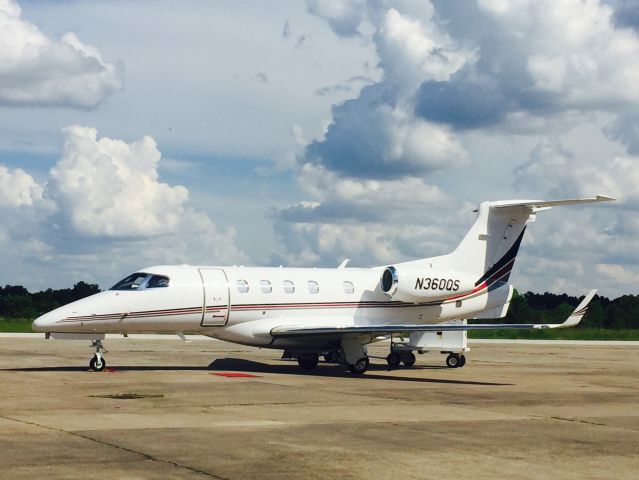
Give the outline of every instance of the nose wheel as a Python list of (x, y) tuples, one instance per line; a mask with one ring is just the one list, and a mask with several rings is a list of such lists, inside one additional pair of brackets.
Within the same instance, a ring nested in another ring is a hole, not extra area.
[(91, 342), (91, 347), (96, 349), (96, 352), (90, 361), (89, 365), (89, 369), (93, 371), (100, 372), (105, 370), (106, 366), (106, 362), (101, 351), (105, 351), (103, 346), (101, 340), (95, 340)]

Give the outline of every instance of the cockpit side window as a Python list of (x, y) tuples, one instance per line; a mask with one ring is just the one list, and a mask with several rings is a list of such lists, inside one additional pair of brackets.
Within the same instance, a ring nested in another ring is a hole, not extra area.
[(140, 272), (138, 272), (128, 276), (122, 280), (116, 283), (110, 290), (135, 290), (139, 288), (146, 278), (147, 278), (148, 274)]
[(153, 274), (147, 283), (146, 288), (155, 288), (168, 287), (169, 285), (169, 278), (165, 276), (158, 275), (154, 275)]

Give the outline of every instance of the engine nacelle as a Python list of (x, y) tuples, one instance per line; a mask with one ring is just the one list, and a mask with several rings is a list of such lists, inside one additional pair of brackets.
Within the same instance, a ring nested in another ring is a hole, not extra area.
[(383, 271), (380, 281), (381, 290), (395, 300), (417, 303), (440, 300), (470, 293), (475, 287), (475, 279), (467, 275), (452, 272), (438, 271), (428, 267), (410, 266), (389, 266)]

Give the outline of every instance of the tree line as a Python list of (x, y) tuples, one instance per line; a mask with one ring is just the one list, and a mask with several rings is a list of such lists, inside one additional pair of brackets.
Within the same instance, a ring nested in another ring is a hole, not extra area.
[[(506, 323), (561, 323), (566, 319), (584, 297), (575, 297), (564, 294), (559, 295), (546, 292), (542, 294), (529, 292), (522, 294), (515, 292), (505, 320)], [(612, 300), (606, 297), (596, 295), (589, 305), (587, 313), (577, 328), (632, 329), (639, 329), (639, 295), (624, 295)]]
[(101, 291), (98, 285), (80, 281), (71, 288), (61, 289), (56, 290), (50, 289), (38, 292), (32, 293), (22, 286), (14, 286), (8, 285), (4, 287), (0, 287), (0, 316), (9, 319), (27, 319), (32, 320), (41, 315), (49, 311), (69, 303), (94, 294)]
[[(101, 291), (98, 285), (80, 281), (70, 288), (56, 290), (52, 289), (32, 293), (22, 286), (10, 286), (0, 287), (0, 317), (8, 319), (20, 319), (31, 320), (53, 309)], [(515, 291), (505, 322), (512, 323), (562, 323), (583, 298), (549, 293), (540, 294), (529, 292), (521, 294)], [(588, 328), (623, 329), (639, 329), (639, 295), (625, 295), (612, 300), (605, 297), (596, 295), (589, 306), (588, 312), (579, 326)]]

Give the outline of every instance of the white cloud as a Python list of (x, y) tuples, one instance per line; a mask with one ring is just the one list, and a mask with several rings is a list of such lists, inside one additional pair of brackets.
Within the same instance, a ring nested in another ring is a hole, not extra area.
[(359, 28), (366, 15), (367, 0), (307, 0), (307, 5), (309, 12), (326, 20), (333, 31), (340, 36), (349, 37), (355, 36), (360, 34)]
[(402, 230), (397, 230), (388, 224), (382, 223), (362, 225), (322, 223), (295, 223), (281, 222), (276, 224), (278, 235), (287, 241), (287, 251), (274, 255), (272, 261), (290, 266), (303, 266), (314, 265), (335, 266), (345, 258), (353, 259), (353, 265), (364, 266), (380, 265), (442, 253), (450, 247), (442, 244), (443, 232), (438, 226), (411, 226)]
[[(424, 3), (424, 7), (421, 13), (423, 20), (404, 15), (394, 8), (387, 10), (375, 36), (375, 40), (380, 61), (380, 65), (383, 69), (385, 80), (395, 86), (402, 85), (402, 89), (415, 88), (424, 80), (448, 80), (452, 74), (461, 68), (474, 54), (455, 46), (449, 37), (439, 29), (433, 20), (434, 12), (431, 3)], [(413, 93), (409, 90), (399, 94)]]
[(51, 178), (47, 190), (47, 196), (58, 204), (68, 219), (70, 225), (76, 232), (87, 235), (127, 236), (156, 235), (174, 231), (184, 212), (184, 205), (188, 198), (188, 191), (182, 186), (170, 186), (158, 181), (157, 165), (161, 156), (153, 139), (149, 137), (128, 144), (123, 141), (97, 137), (97, 131), (92, 128), (73, 126), (65, 129), (66, 138), (63, 155), (51, 172)]
[[(66, 138), (62, 155), (46, 180), (44, 189), (28, 174), (19, 169), (12, 170), (0, 165), (0, 204), (5, 220), (0, 231), (0, 241), (4, 244), (0, 259), (17, 277), (5, 280), (13, 282), (23, 279), (23, 269), (28, 264), (37, 264), (39, 282), (50, 282), (40, 286), (57, 286), (63, 280), (54, 274), (63, 263), (66, 273), (77, 272), (75, 279), (83, 278), (106, 285), (128, 271), (153, 264), (181, 263), (202, 264), (246, 263), (248, 258), (236, 245), (234, 228), (221, 229), (204, 213), (195, 209), (188, 201), (188, 191), (185, 187), (169, 185), (160, 181), (157, 170), (161, 155), (153, 138), (148, 137), (129, 143), (116, 139), (98, 138), (96, 129), (72, 125), (64, 130)], [(34, 285), (36, 279), (26, 277), (25, 284)]]
[(410, 177), (399, 180), (392, 180), (360, 179), (341, 176), (323, 167), (310, 164), (301, 166), (298, 176), (298, 181), (304, 191), (323, 202), (344, 202), (353, 205), (368, 206), (372, 208), (379, 207), (391, 208), (395, 210), (418, 205), (437, 205), (445, 201), (448, 197), (438, 187), (425, 183), (422, 178)]
[(550, 197), (575, 196), (591, 196), (598, 193), (610, 195), (618, 199), (619, 203), (630, 205), (639, 205), (639, 193), (635, 187), (639, 182), (639, 158), (627, 155), (617, 155), (607, 160), (604, 165), (595, 163), (579, 158), (561, 144), (560, 140), (556, 138), (543, 138), (531, 152), (528, 162), (519, 167), (515, 171), (515, 183), (520, 190), (531, 193), (545, 194)]
[(21, 169), (10, 170), (4, 166), (0, 164), (0, 207), (10, 207), (31, 206), (42, 200), (42, 187), (28, 174)]
[(639, 285), (639, 271), (635, 268), (634, 272), (630, 267), (616, 264), (597, 264), (596, 267), (597, 272), (608, 278), (608, 280), (624, 286), (631, 285)]
[(112, 93), (122, 88), (121, 72), (115, 65), (103, 61), (98, 50), (94, 47), (82, 43), (73, 32), (67, 32), (58, 40), (49, 39), (34, 25), (22, 19), (20, 6), (13, 0), (0, 0), (0, 104), (16, 106), (64, 106), (84, 108), (94, 107)]
[(347, 101), (334, 107), (332, 119), (324, 138), (313, 142), (309, 145), (302, 160), (319, 164), (344, 176), (381, 179), (423, 175), (438, 169), (456, 166), (465, 163), (465, 150), (448, 127), (425, 121), (414, 114), (415, 92), (421, 83), (428, 80), (447, 80), (467, 62), (475, 56), (474, 52), (454, 44), (435, 22), (432, 4), (426, 3), (419, 9), (408, 9), (410, 14), (401, 12), (396, 8), (374, 7), (370, 5), (352, 17), (353, 24), (360, 24), (362, 15), (375, 26), (372, 38), (383, 74), (380, 81), (363, 89), (357, 99)]

